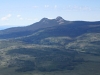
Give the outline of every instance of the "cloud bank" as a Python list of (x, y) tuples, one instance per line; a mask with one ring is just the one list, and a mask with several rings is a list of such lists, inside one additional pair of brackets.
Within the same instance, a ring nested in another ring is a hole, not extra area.
[(9, 18), (13, 15), (9, 14), (1, 18), (2, 21), (9, 20)]

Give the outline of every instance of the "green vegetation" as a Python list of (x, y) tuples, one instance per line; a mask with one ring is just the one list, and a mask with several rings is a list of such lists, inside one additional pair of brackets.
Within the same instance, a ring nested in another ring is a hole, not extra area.
[[(13, 28), (0, 31), (0, 39), (1, 37), (0, 44), (0, 74), (3, 75), (47, 75), (100, 75), (100, 51), (100, 22), (91, 22), (77, 21), (71, 22), (63, 21), (66, 22), (58, 26), (58, 22), (55, 21), (57, 20), (49, 20), (48, 18), (48, 22), (49, 22), (47, 25), (51, 25), (52, 26), (47, 26), (41, 21), (33, 25), (20, 28)], [(35, 30), (32, 30), (34, 29), (34, 25), (37, 25)], [(12, 32), (15, 29), (20, 31), (16, 31)], [(43, 24), (43, 28), (41, 25)]]
[[(32, 57), (36, 57), (35, 58), (33, 61), (32, 59), (30, 60), (34, 62), (31, 63), (29, 59), (28, 62), (21, 60), (22, 61), (15, 60), (15, 63), (9, 65), (11, 68), (11, 66), (14, 67), (19, 67), (20, 64), (21, 68), (15, 71), (23, 71), (21, 72), (26, 71), (36, 70), (44, 72), (48, 71), (46, 72), (55, 71), (67, 69), (68, 70), (73, 70), (76, 65), (82, 63), (80, 62), (84, 62), (85, 61), (81, 58), (76, 56), (78, 56), (78, 53), (72, 50), (67, 51), (65, 50), (62, 51), (62, 50), (55, 49), (51, 48), (52, 49), (48, 48), (44, 48), (40, 50), (36, 49), (29, 49), (22, 48), (18, 49), (10, 50), (6, 53), (9, 55), (13, 55), (17, 54), (16, 55), (20, 54), (27, 55)], [(32, 67), (32, 63), (36, 63), (33, 65)]]

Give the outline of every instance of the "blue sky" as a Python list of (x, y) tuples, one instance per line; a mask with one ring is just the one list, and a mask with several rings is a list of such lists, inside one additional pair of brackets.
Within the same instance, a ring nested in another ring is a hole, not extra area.
[(0, 27), (4, 27), (4, 28), (8, 27), (23, 26), (29, 25), (38, 21), (44, 17), (46, 17), (50, 19), (55, 18), (58, 16), (62, 16), (64, 19), (72, 21), (78, 20), (91, 21), (100, 21), (100, 0), (0, 0)]

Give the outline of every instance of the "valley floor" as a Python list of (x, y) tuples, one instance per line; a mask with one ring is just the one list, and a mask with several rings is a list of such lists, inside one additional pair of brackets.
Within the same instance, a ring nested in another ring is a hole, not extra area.
[(77, 65), (73, 70), (67, 70), (59, 71), (45, 72), (36, 71), (22, 72), (17, 72), (15, 71), (16, 67), (10, 68), (6, 68), (0, 69), (0, 75), (100, 75), (100, 66), (99, 68), (100, 64), (100, 56), (96, 55), (88, 54), (80, 53), (81, 57), (84, 58), (85, 62), (81, 62), (83, 63)]

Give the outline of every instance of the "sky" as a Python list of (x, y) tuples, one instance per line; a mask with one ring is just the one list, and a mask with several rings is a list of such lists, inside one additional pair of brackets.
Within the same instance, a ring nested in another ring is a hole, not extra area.
[(89, 21), (100, 21), (100, 0), (0, 0), (0, 28), (14, 27), (19, 26), (26, 26), (34, 23), (39, 21), (40, 20), (45, 17), (51, 19), (53, 19), (57, 17), (57, 16), (61, 16), (62, 17), (66, 20), (74, 21), (78, 20)]

